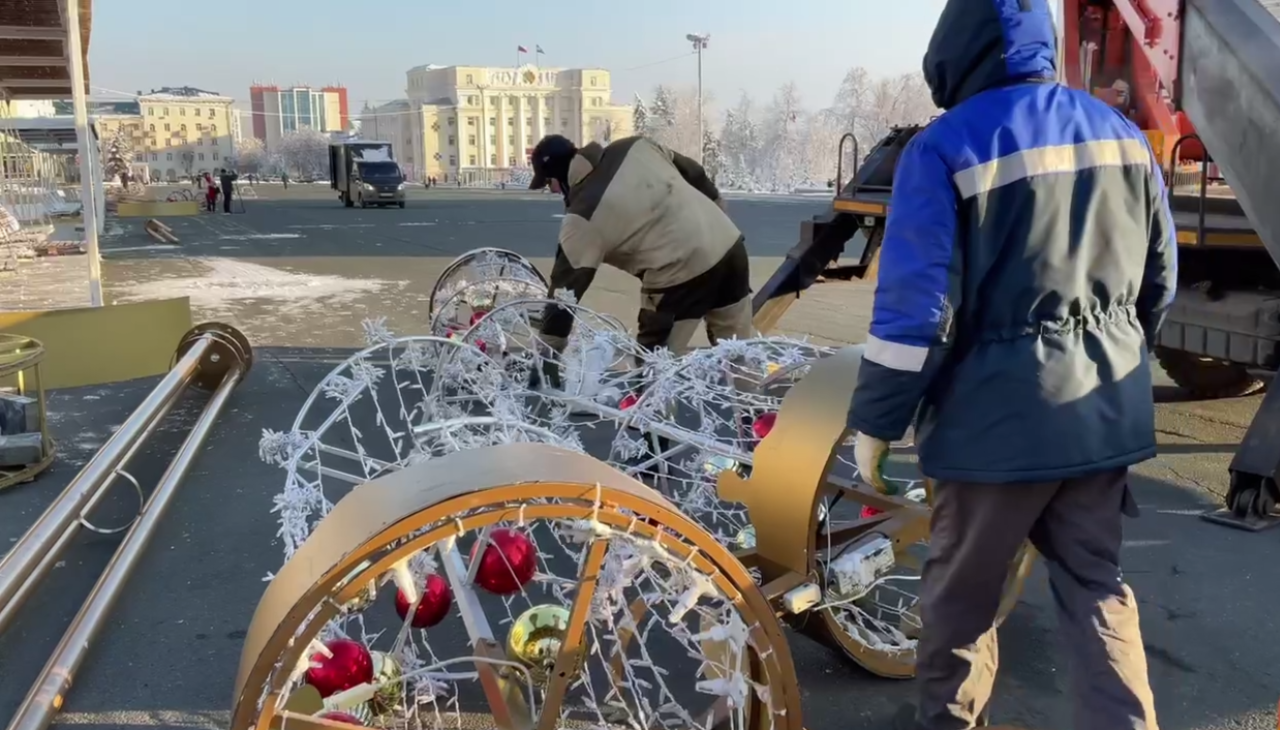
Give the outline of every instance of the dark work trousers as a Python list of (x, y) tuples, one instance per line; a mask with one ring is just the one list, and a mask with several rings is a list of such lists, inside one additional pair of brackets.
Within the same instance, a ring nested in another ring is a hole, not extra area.
[(231, 213), (231, 202), (233, 189), (231, 183), (224, 183), (222, 187), (223, 209), (225, 213)]
[(708, 336), (713, 344), (718, 340), (731, 338), (746, 339), (754, 336), (748, 253), (743, 238), (739, 239), (719, 261), (710, 269), (686, 282), (660, 290), (642, 290), (638, 322), (637, 343), (648, 350), (666, 346), (677, 356), (686, 352), (700, 321), (705, 321)]
[(1020, 545), (1028, 539), (1046, 560), (1063, 642), (1069, 656), (1074, 695), (1075, 727), (1081, 730), (1157, 730), (1136, 600), (1123, 578), (1119, 563), (1123, 515), (1137, 516), (1137, 507), (1129, 492), (1126, 469), (1116, 469), (1081, 478), (1041, 483), (999, 484), (944, 482), (936, 483), (929, 552), (921, 590), (922, 635), (916, 653), (920, 697), (916, 726), (921, 730), (958, 730), (972, 728), (990, 700), (998, 664), (997, 633), (993, 626), (1005, 581)]

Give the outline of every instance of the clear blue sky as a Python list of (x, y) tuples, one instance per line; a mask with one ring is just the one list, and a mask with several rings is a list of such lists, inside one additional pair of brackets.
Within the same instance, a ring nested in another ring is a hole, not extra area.
[(544, 47), (543, 65), (565, 67), (594, 66), (612, 70), (615, 100), (628, 102), (637, 91), (647, 95), (655, 84), (692, 85), (697, 77), (694, 56), (675, 58), (690, 50), (686, 32), (711, 32), (710, 48), (704, 54), (704, 84), (722, 105), (733, 101), (743, 89), (762, 100), (785, 81), (796, 81), (809, 107), (827, 106), (846, 69), (860, 65), (879, 75), (916, 70), (944, 0), (808, 0), (741, 2), (726, 0), (653, 0), (596, 5), (537, 0), (486, 0), (482, 1), (392, 0), (364, 3), (347, 0), (215, 0), (203, 4), (168, 0), (95, 1), (90, 56), (91, 85), (130, 93), (155, 87), (191, 85), (246, 100), (251, 82), (321, 85), (334, 82), (347, 85), (354, 111), (366, 100), (381, 101), (404, 96), (404, 71), (418, 64), (512, 65), (517, 45)]

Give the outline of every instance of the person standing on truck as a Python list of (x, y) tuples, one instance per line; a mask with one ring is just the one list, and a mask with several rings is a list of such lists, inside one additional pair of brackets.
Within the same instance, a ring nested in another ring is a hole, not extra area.
[(1087, 730), (1157, 727), (1135, 596), (1124, 583), (1120, 563), (1124, 517), (1139, 514), (1127, 480), (1128, 467), (1156, 456), (1152, 380), (1148, 356), (1176, 288), (1175, 232), (1159, 165), (1142, 131), (1104, 102), (1055, 82), (1055, 27), (1047, 0), (947, 0), (922, 64), (934, 103), (946, 112), (909, 140), (896, 169), (870, 329), (849, 417), (860, 476), (875, 489), (888, 492), (882, 471), (889, 443), (902, 438), (914, 417), (920, 470), (935, 483), (930, 545), (921, 588), (922, 633), (917, 649), (918, 707), (902, 709), (897, 725), (924, 730), (971, 728), (984, 719), (998, 665), (994, 620), (1011, 563), (1027, 539), (1046, 558), (1063, 640), (1071, 659), (1077, 729)]
[[(711, 340), (754, 337), (749, 278), (749, 263), (743, 235), (726, 214), (724, 199), (699, 163), (643, 137), (622, 138), (605, 147), (593, 142), (580, 149), (562, 135), (549, 135), (540, 141), (531, 153), (534, 176), (529, 189), (547, 189), (564, 196), (566, 207), (550, 281), (550, 296), (567, 289), (580, 302), (602, 264), (609, 263), (641, 279), (638, 344), (648, 349), (666, 347), (677, 353), (686, 350), (700, 320), (704, 320)], [(574, 321), (571, 312), (551, 305), (544, 319), (542, 339), (558, 351), (564, 349)]]

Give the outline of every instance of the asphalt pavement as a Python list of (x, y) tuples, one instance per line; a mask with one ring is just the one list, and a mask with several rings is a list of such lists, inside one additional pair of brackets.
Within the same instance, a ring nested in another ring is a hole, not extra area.
[[(108, 297), (114, 301), (187, 294), (199, 319), (220, 318), (246, 330), (258, 349), (255, 368), (240, 387), (75, 681), (59, 721), (60, 726), (225, 728), (240, 645), (267, 573), (277, 568), (281, 556), (270, 500), (282, 488), (284, 473), (257, 460), (257, 442), (263, 428), (286, 429), (311, 389), (362, 340), (360, 321), (384, 316), (394, 332), (422, 333), (433, 276), (454, 256), (482, 245), (513, 249), (544, 265), (553, 252), (562, 204), (550, 195), (508, 191), (413, 190), (407, 209), (345, 210), (326, 186), (259, 186), (241, 214), (168, 219), (183, 243), (161, 248), (138, 232), (139, 221), (122, 221), (103, 242)], [(1280, 530), (1253, 535), (1208, 524), (1197, 517), (1226, 491), (1226, 466), (1259, 399), (1187, 402), (1166, 382), (1158, 389), (1161, 456), (1136, 470), (1132, 484), (1144, 515), (1129, 523), (1124, 557), (1129, 581), (1140, 599), (1148, 660), (1164, 730), (1273, 729), (1280, 692)], [(1059, 651), (1053, 605), (1041, 572), (1030, 580), (1024, 600), (1001, 630), (1002, 660), (993, 719), (1031, 730), (1070, 727), (1069, 671)], [(11, 544), (155, 384), (150, 380), (53, 392), (48, 411), (62, 453), (53, 470), (32, 484), (0, 493), (0, 540)], [(0, 643), (0, 719), (13, 712), (118, 542), (115, 537), (83, 534)], [(896, 706), (911, 697), (912, 684), (873, 678), (806, 637), (791, 635), (804, 698), (805, 724), (809, 729), (885, 727)], [(822, 200), (747, 196), (731, 200), (731, 214), (746, 234), (756, 279), (763, 279), (795, 240), (800, 220), (824, 210)], [(860, 284), (820, 286), (788, 314), (789, 332), (820, 331), (819, 340), (854, 342), (864, 337), (870, 291)], [(142, 484), (152, 484), (200, 408), (195, 399), (182, 404), (130, 470)], [(621, 311), (634, 306), (632, 283), (609, 274), (585, 303)], [(122, 523), (136, 508), (136, 496), (122, 483), (91, 519), (104, 527)]]

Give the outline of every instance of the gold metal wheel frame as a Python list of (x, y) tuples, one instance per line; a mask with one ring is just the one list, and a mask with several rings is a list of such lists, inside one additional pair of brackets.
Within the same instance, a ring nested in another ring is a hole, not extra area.
[[(827, 595), (827, 577), (818, 557), (827, 542), (835, 549), (876, 533), (891, 540), (895, 559), (902, 560), (907, 549), (929, 538), (930, 507), (899, 496), (882, 495), (834, 475), (838, 448), (848, 436), (847, 417), (862, 358), (862, 347), (853, 345), (812, 364), (804, 377), (798, 380), (784, 396), (772, 431), (755, 449), (750, 478), (725, 470), (719, 477), (718, 489), (721, 499), (745, 504), (755, 532), (756, 547), (736, 552), (745, 564), (760, 571), (764, 593), (793, 626), (840, 650), (865, 669), (886, 678), (910, 678), (915, 674), (915, 650), (879, 650), (853, 638), (834, 608), (822, 606), (797, 614), (788, 614), (779, 601), (787, 592), (813, 582)], [(826, 531), (819, 519), (819, 509), (828, 496), (835, 493), (882, 512)], [(1035, 556), (1027, 546), (1011, 567), (997, 619), (998, 624), (1013, 609)]]
[(56, 457), (56, 445), (49, 431), (46, 408), (46, 395), (41, 376), (41, 368), (46, 352), (42, 342), (29, 337), (0, 333), (0, 386), (13, 381), (17, 394), (24, 396), (34, 393), (38, 410), (39, 431), (42, 437), (41, 457), (37, 462), (17, 468), (0, 468), (0, 490), (31, 481), (50, 466)]
[[(454, 580), (464, 567), (451, 542), (461, 533), (500, 523), (540, 519), (573, 521), (593, 526), (594, 536), (584, 551), (568, 628), (538, 714), (531, 714), (522, 694), (490, 664), (474, 662), (496, 728), (555, 728), (567, 684), (566, 671), (575, 662), (595, 585), (608, 546), (601, 531), (612, 530), (649, 541), (711, 580), (720, 597), (732, 604), (748, 629), (748, 656), (740, 666), (766, 692), (747, 693), (748, 705), (737, 713), (752, 730), (801, 730), (801, 706), (794, 668), (780, 624), (746, 568), (717, 541), (650, 488), (585, 455), (542, 444), (507, 444), (449, 454), (360, 485), (340, 501), (272, 580), (257, 607), (247, 635), (235, 687), (232, 728), (343, 728), (343, 724), (286, 709), (291, 675), (321, 629), (373, 581), (416, 552), (435, 546), (443, 559), (470, 634), (473, 655), (484, 658), (500, 651), (491, 638), (476, 634), (467, 616), (469, 601)], [(710, 708), (705, 727), (717, 724), (727, 710), (723, 698)], [(706, 652), (716, 651), (715, 641), (702, 641)]]

